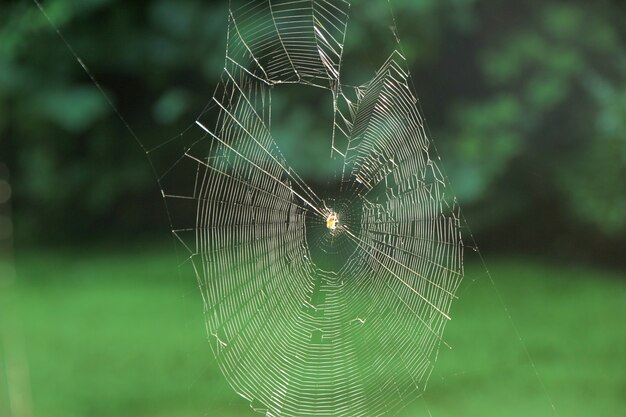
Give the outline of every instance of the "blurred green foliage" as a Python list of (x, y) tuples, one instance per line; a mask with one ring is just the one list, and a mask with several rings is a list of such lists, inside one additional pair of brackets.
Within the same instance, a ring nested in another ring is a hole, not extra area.
[[(344, 82), (356, 85), (369, 79), (395, 46), (392, 31), (399, 33), (430, 130), (456, 194), (477, 231), (510, 239), (511, 227), (521, 232), (517, 236), (541, 247), (559, 240), (554, 236), (585, 237), (612, 247), (626, 235), (626, 8), (617, 0), (559, 2), (555, 1), (506, 2), (491, 0), (392, 0), (397, 27), (393, 26), (386, 0), (353, 1), (345, 48)], [(29, 241), (69, 239), (114, 233), (143, 233), (166, 225), (150, 165), (126, 128), (33, 3), (5, 2), (0, 20), (0, 157), (12, 170), (18, 237)], [(46, 11), (141, 140), (157, 143), (183, 131), (203, 108), (219, 78), (223, 64), (227, 17), (227, 2), (179, 1), (51, 0), (44, 3)], [(276, 134), (285, 152), (312, 182), (325, 180), (317, 176), (328, 154), (329, 119), (315, 110), (328, 107), (327, 96), (296, 93), (283, 95), (277, 90)], [(297, 144), (306, 136), (326, 139), (313, 141), (306, 153)], [(534, 233), (525, 233), (531, 220)]]

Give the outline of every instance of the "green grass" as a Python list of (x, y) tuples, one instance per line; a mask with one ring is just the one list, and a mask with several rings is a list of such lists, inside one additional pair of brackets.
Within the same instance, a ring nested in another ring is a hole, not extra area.
[[(9, 297), (3, 297), (11, 315), (5, 322), (5, 334), (10, 335), (2, 350), (6, 368), (28, 369), (28, 380), (22, 377), (18, 389), (30, 386), (34, 415), (42, 417), (107, 416), (254, 416), (247, 403), (232, 392), (218, 370), (205, 337), (200, 296), (193, 279), (180, 276), (171, 250), (135, 247), (123, 251), (78, 251), (26, 253), (17, 260), (18, 281)], [(468, 266), (468, 275), (480, 277), (475, 283), (469, 280), (454, 308), (444, 338), (454, 349), (443, 348), (424, 397), (408, 405), (401, 416), (508, 416), (552, 416), (548, 392), (561, 416), (624, 416), (626, 385), (626, 369), (624, 321), (626, 314), (626, 282), (616, 273), (571, 266), (547, 265), (530, 261), (499, 259), (490, 262), (490, 270), (546, 387), (544, 391), (489, 280), (481, 276), (480, 268)], [(6, 410), (7, 371), (0, 369), (0, 415)]]

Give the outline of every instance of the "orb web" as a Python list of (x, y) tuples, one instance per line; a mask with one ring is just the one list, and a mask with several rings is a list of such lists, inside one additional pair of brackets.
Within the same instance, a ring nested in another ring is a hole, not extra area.
[[(193, 126), (174, 138), (148, 151), (159, 160), (169, 160), (159, 179), (170, 215), (174, 234), (186, 249), (203, 297), (208, 336), (220, 369), (232, 387), (258, 410), (269, 416), (346, 416), (391, 414), (424, 391), (435, 361), (452, 302), (463, 275), (460, 223), (457, 207), (446, 194), (446, 184), (429, 152), (429, 144), (411, 87), (404, 57), (397, 49), (366, 84), (354, 88), (340, 83), (343, 44), (349, 15), (349, 4), (341, 0), (254, 1), (230, 5), (226, 59), (220, 84)], [(325, 89), (333, 98), (333, 135), (328, 140), (330, 161), (339, 161), (335, 182), (322, 192), (311, 186), (293, 170), (272, 137), (272, 91), (288, 83)]]

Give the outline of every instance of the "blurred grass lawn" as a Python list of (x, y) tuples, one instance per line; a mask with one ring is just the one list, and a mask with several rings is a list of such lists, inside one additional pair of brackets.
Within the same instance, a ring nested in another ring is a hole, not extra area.
[[(172, 248), (135, 248), (126, 251), (90, 250), (26, 253), (17, 259), (18, 284), (14, 296), (14, 317), (9, 321), (15, 328), (28, 362), (35, 417), (106, 416), (254, 416), (247, 403), (232, 392), (218, 370), (205, 337), (200, 296), (193, 278), (180, 278)], [(625, 353), (626, 283), (618, 273), (571, 266), (552, 266), (530, 261), (505, 259), (489, 261), (490, 269), (555, 404), (561, 416), (626, 416), (626, 360)], [(454, 317), (446, 329), (445, 339), (454, 349), (443, 348), (424, 397), (408, 405), (401, 416), (505, 416), (552, 416), (549, 404), (489, 280), (482, 278), (466, 287), (452, 312)], [(480, 273), (481, 269), (469, 264), (468, 277)]]

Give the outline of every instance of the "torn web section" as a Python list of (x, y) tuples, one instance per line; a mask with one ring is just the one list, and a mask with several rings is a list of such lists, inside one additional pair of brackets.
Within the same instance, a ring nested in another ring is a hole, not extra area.
[(345, 160), (349, 145), (353, 129), (358, 104), (362, 97), (362, 90), (357, 87), (340, 86), (337, 90), (333, 91), (333, 102), (334, 110), (333, 131), (331, 147), (331, 158), (337, 160), (342, 164), (342, 170), (335, 176), (339, 182), (343, 191), (343, 183), (345, 180)]
[[(460, 234), (460, 222), (457, 209), (445, 196), (445, 182), (428, 153), (429, 142), (424, 132), (416, 101), (407, 84), (408, 75), (403, 68), (403, 57), (395, 52), (370, 82), (357, 90), (358, 100), (353, 119), (351, 136), (347, 145), (342, 186), (342, 190), (363, 206), (359, 233), (347, 232), (360, 247), (341, 273), (353, 277), (345, 284), (346, 304), (355, 304), (363, 292), (377, 295), (360, 313), (359, 319), (371, 324), (363, 327), (359, 340), (385, 355), (378, 358), (386, 368), (395, 370), (387, 375), (385, 385), (393, 388), (385, 407), (399, 407), (418, 392), (423, 392), (437, 356), (445, 325), (450, 317), (450, 306), (463, 277), (462, 258), (463, 245)], [(366, 386), (368, 378), (375, 385), (378, 377), (366, 367), (362, 371)], [(368, 363), (365, 358), (357, 363)]]
[(336, 85), (339, 75), (344, 38), (347, 24), (349, 4), (342, 0), (258, 0), (254, 1), (231, 1), (226, 61), (238, 66), (249, 74), (270, 84), (285, 83), (303, 83), (328, 88)]

